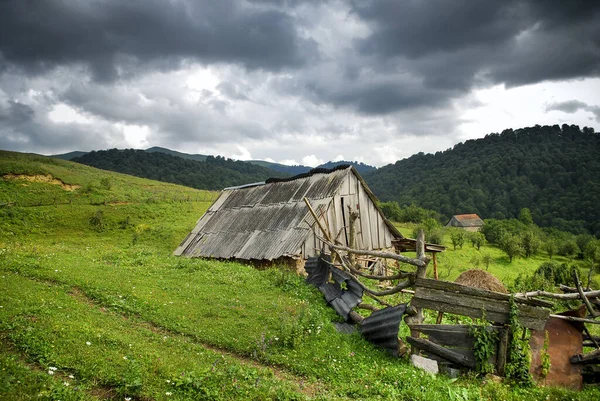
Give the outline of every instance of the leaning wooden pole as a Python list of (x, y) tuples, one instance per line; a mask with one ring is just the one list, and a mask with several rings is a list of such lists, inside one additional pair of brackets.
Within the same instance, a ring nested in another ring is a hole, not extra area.
[[(419, 230), (417, 237), (416, 248), (416, 259), (424, 262), (422, 266), (418, 266), (415, 274), (416, 278), (426, 278), (426, 270), (429, 259), (425, 255), (425, 238), (423, 230)], [(406, 319), (407, 324), (412, 325), (417, 324), (421, 324), (423, 321), (423, 312), (422, 308), (415, 308), (417, 313), (413, 316), (408, 316)], [(411, 329), (411, 337), (416, 338), (420, 337), (420, 332), (417, 330)], [(413, 345), (412, 348), (412, 353), (418, 353), (418, 348)]]
[(324, 236), (329, 242), (333, 242), (330, 235), (329, 231), (323, 226), (320, 220), (311, 205), (310, 202), (307, 197), (304, 197), (304, 201), (309, 211), (315, 220), (317, 224), (321, 230)]

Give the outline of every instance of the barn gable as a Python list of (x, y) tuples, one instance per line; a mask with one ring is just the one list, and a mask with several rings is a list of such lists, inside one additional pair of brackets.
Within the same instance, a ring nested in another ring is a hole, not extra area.
[(322, 244), (315, 234), (313, 227), (316, 223), (303, 200), (306, 197), (324, 225), (345, 246), (348, 242), (349, 206), (361, 215), (356, 223), (356, 246), (365, 249), (377, 249), (390, 248), (392, 239), (403, 238), (395, 227), (385, 219), (376, 204), (376, 199), (354, 168), (345, 166), (331, 170), (316, 169), (309, 173), (283, 180), (270, 180), (266, 183), (259, 183), (246, 186), (225, 189), (216, 201), (200, 219), (196, 226), (175, 251), (175, 255), (229, 259), (258, 260), (273, 260), (281, 257), (304, 258), (316, 255)]

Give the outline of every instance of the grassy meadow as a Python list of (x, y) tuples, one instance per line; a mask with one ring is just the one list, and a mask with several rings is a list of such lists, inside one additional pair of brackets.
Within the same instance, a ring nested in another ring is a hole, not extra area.
[[(322, 295), (294, 274), (284, 270), (258, 270), (237, 263), (184, 259), (171, 254), (217, 194), (98, 170), (73, 163), (31, 155), (0, 151), (0, 400), (154, 400), (277, 399), (286, 400), (325, 399), (473, 400), (600, 399), (600, 392), (590, 387), (579, 393), (559, 389), (514, 387), (470, 376), (451, 379), (444, 376), (432, 376), (413, 368), (407, 360), (392, 358), (374, 348), (357, 334), (339, 334), (332, 324), (340, 319), (325, 303)], [(470, 246), (460, 250), (447, 252), (438, 259), (442, 276), (445, 265), (456, 264), (449, 272), (449, 280), (458, 275)], [(489, 271), (508, 281), (518, 260), (504, 267), (499, 254)]]

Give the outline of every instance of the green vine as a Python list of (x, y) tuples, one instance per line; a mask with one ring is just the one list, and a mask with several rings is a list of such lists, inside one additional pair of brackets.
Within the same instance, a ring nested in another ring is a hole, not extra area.
[(541, 358), (541, 376), (542, 378), (546, 378), (549, 372), (551, 366), (550, 357), (549, 352), (548, 354), (549, 344), (549, 335), (548, 331), (545, 331), (545, 337), (544, 344), (542, 349)]
[(494, 365), (488, 361), (494, 354), (496, 352), (498, 341), (498, 332), (489, 329), (489, 325), (485, 319), (485, 309), (483, 312), (482, 318), (477, 320), (475, 324), (470, 326), (469, 329), (470, 334), (474, 337), (474, 353), (476, 360), (476, 368), (479, 373), (486, 374), (494, 372)]
[(527, 386), (533, 385), (533, 379), (530, 373), (531, 353), (529, 342), (530, 334), (528, 330), (521, 325), (518, 319), (518, 308), (513, 296), (510, 297), (510, 307), (508, 327), (509, 331), (509, 341), (507, 353), (507, 363), (505, 369), (505, 373), (506, 377), (522, 385)]

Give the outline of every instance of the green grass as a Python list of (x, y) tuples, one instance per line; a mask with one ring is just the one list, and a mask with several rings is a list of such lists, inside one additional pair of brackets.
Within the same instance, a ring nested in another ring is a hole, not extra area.
[[(482, 246), (478, 251), (467, 239), (462, 248), (453, 249), (449, 235), (445, 235), (443, 243), (447, 250), (437, 255), (439, 278), (448, 281), (453, 281), (464, 271), (476, 268), (486, 270), (500, 280), (507, 288), (511, 287), (519, 274), (532, 275), (541, 264), (550, 260), (544, 252), (540, 251), (528, 258), (522, 257), (515, 257), (511, 263), (506, 254), (494, 245), (488, 244)], [(555, 255), (552, 260), (559, 263), (573, 264), (579, 268), (582, 276), (586, 275), (590, 266), (582, 261), (576, 260), (570, 261), (562, 256)], [(412, 237), (415, 225), (410, 223), (396, 223), (397, 227), (404, 236)], [(482, 261), (483, 255), (491, 255), (492, 261), (487, 270)], [(433, 276), (433, 268), (428, 268), (428, 276)], [(596, 280), (600, 279), (600, 275), (593, 275)]]
[[(455, 381), (443, 376), (434, 377), (413, 368), (406, 360), (390, 358), (357, 335), (338, 334), (332, 324), (339, 319), (317, 290), (305, 285), (303, 279), (288, 271), (274, 269), (261, 271), (237, 263), (186, 259), (172, 256), (172, 252), (210, 204), (201, 200), (203, 192), (101, 171), (61, 161), (11, 154), (7, 162), (5, 152), (0, 155), (0, 171), (15, 173), (14, 166), (32, 173), (48, 172), (65, 182), (86, 185), (107, 178), (116, 183), (102, 195), (108, 200), (129, 194), (128, 203), (91, 204), (84, 193), (74, 194), (71, 203), (44, 203), (58, 186), (40, 182), (40, 188), (4, 182), (2, 197), (17, 200), (15, 205), (0, 207), (0, 399), (87, 400), (99, 399), (174, 400), (218, 399), (348, 399), (465, 400), (598, 399), (598, 391), (590, 388), (580, 393), (548, 389), (517, 389), (468, 376)], [(161, 195), (148, 202), (148, 188)], [(31, 199), (34, 206), (20, 205), (18, 199)], [(102, 224), (92, 223), (99, 214)]]

